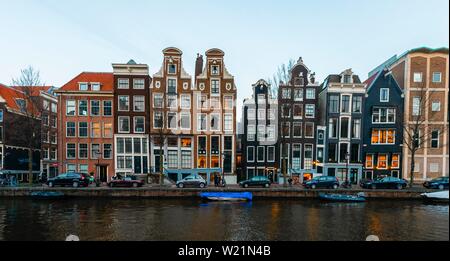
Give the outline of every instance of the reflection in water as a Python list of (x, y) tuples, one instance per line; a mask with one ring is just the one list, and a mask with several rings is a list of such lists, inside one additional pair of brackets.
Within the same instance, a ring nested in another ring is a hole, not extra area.
[(360, 204), (326, 203), (315, 201), (270, 200), (249, 202), (205, 202), (194, 200), (112, 200), (106, 199), (86, 200), (41, 200), (19, 199), (0, 199), (0, 240), (50, 240), (63, 241), (70, 233), (79, 236), (82, 241), (101, 240), (148, 241), (157, 240), (196, 241), (208, 240), (221, 241), (249, 240), (253, 241), (268, 240), (287, 241), (319, 240), (360, 241), (373, 234), (379, 236), (381, 240), (448, 240), (449, 224), (449, 205), (426, 205), (419, 202), (403, 201), (390, 202), (386, 201), (377, 201)]

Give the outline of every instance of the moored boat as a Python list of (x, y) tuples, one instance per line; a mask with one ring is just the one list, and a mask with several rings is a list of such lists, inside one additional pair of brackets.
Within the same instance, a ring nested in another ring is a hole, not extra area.
[(435, 202), (449, 202), (449, 191), (439, 191), (441, 192), (425, 193), (421, 194), (421, 195), (425, 200)]
[(251, 192), (204, 192), (200, 193), (200, 198), (215, 201), (250, 201), (253, 199), (252, 194)]
[(329, 194), (321, 193), (320, 195), (319, 193), (319, 198), (323, 200), (339, 202), (365, 202), (366, 200), (364, 193), (358, 193), (357, 195), (353, 195), (335, 194)]
[(64, 193), (60, 192), (50, 191), (39, 191), (35, 192), (32, 192), (31, 195), (32, 197), (39, 198), (59, 198), (64, 197)]

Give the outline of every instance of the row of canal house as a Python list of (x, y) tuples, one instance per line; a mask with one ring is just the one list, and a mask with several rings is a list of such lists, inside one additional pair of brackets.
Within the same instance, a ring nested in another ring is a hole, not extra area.
[(132, 60), (125, 64), (112, 64), (113, 72), (95, 73), (85, 71), (57, 90), (60, 107), (59, 156), (62, 161), (61, 172), (77, 171), (95, 174), (102, 182), (106, 182), (118, 174), (124, 175), (133, 174), (137, 175), (156, 174), (163, 168), (165, 175), (176, 181), (194, 173), (202, 175), (206, 180), (212, 180), (216, 173), (224, 174), (228, 183), (236, 183), (236, 110), (235, 106), (236, 90), (233, 76), (227, 71), (224, 61), (224, 52), (218, 49), (211, 49), (206, 52), (206, 61), (201, 54), (197, 56), (194, 80), (185, 70), (183, 66), (182, 51), (176, 48), (163, 49), (163, 62), (160, 70), (151, 77), (149, 73), (149, 66), (145, 64), (138, 64)]
[(240, 152), (242, 156), (240, 170), (243, 178), (250, 178), (255, 175), (272, 177), (275, 182), (281, 182), (285, 173), (296, 182), (300, 182), (318, 175), (336, 176), (342, 181), (347, 179), (355, 183), (361, 180), (387, 176), (409, 178), (411, 158), (404, 136), (404, 125), (422, 121), (418, 136), (426, 141), (416, 141), (421, 145), (415, 156), (416, 162), (414, 172), (416, 182), (448, 175), (448, 123), (449, 119), (448, 100), (448, 48), (420, 48), (411, 50), (400, 56), (394, 56), (373, 70), (364, 82), (349, 69), (339, 74), (329, 75), (321, 85), (317, 83), (314, 75), (300, 59), (290, 71), (290, 80), (286, 83), (280, 83), (277, 97), (273, 97), (271, 87), (264, 79), (254, 84), (252, 97), (244, 101)]

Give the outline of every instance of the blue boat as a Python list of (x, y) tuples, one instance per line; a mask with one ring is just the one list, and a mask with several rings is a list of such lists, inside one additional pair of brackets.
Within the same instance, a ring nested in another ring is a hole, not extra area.
[(353, 195), (333, 194), (329, 194), (321, 193), (320, 195), (319, 193), (319, 198), (323, 200), (339, 202), (365, 202), (366, 200), (364, 193), (358, 193), (357, 195)]
[(32, 192), (31, 195), (32, 197), (39, 198), (60, 198), (65, 196), (64, 193), (60, 192), (44, 191), (40, 191), (36, 192)]
[(251, 192), (203, 192), (199, 194), (201, 198), (204, 199), (215, 201), (252, 201), (253, 197)]

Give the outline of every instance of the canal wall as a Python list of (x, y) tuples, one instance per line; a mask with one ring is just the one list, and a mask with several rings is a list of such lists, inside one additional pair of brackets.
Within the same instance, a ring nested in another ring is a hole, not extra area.
[(408, 190), (359, 190), (355, 189), (351, 190), (310, 190), (290, 188), (254, 189), (236, 189), (230, 188), (216, 189), (218, 188), (202, 189), (154, 188), (109, 188), (105, 187), (97, 188), (81, 188), (77, 189), (71, 188), (52, 188), (41, 187), (37, 188), (0, 188), (0, 197), (31, 197), (31, 193), (43, 191), (59, 192), (63, 193), (66, 197), (89, 198), (103, 197), (108, 198), (193, 198), (198, 197), (201, 192), (252, 192), (254, 199), (289, 199), (304, 199), (317, 198), (320, 193), (331, 193), (353, 195), (363, 191), (368, 199), (387, 199), (416, 200), (421, 199), (421, 194), (431, 191), (422, 189)]

